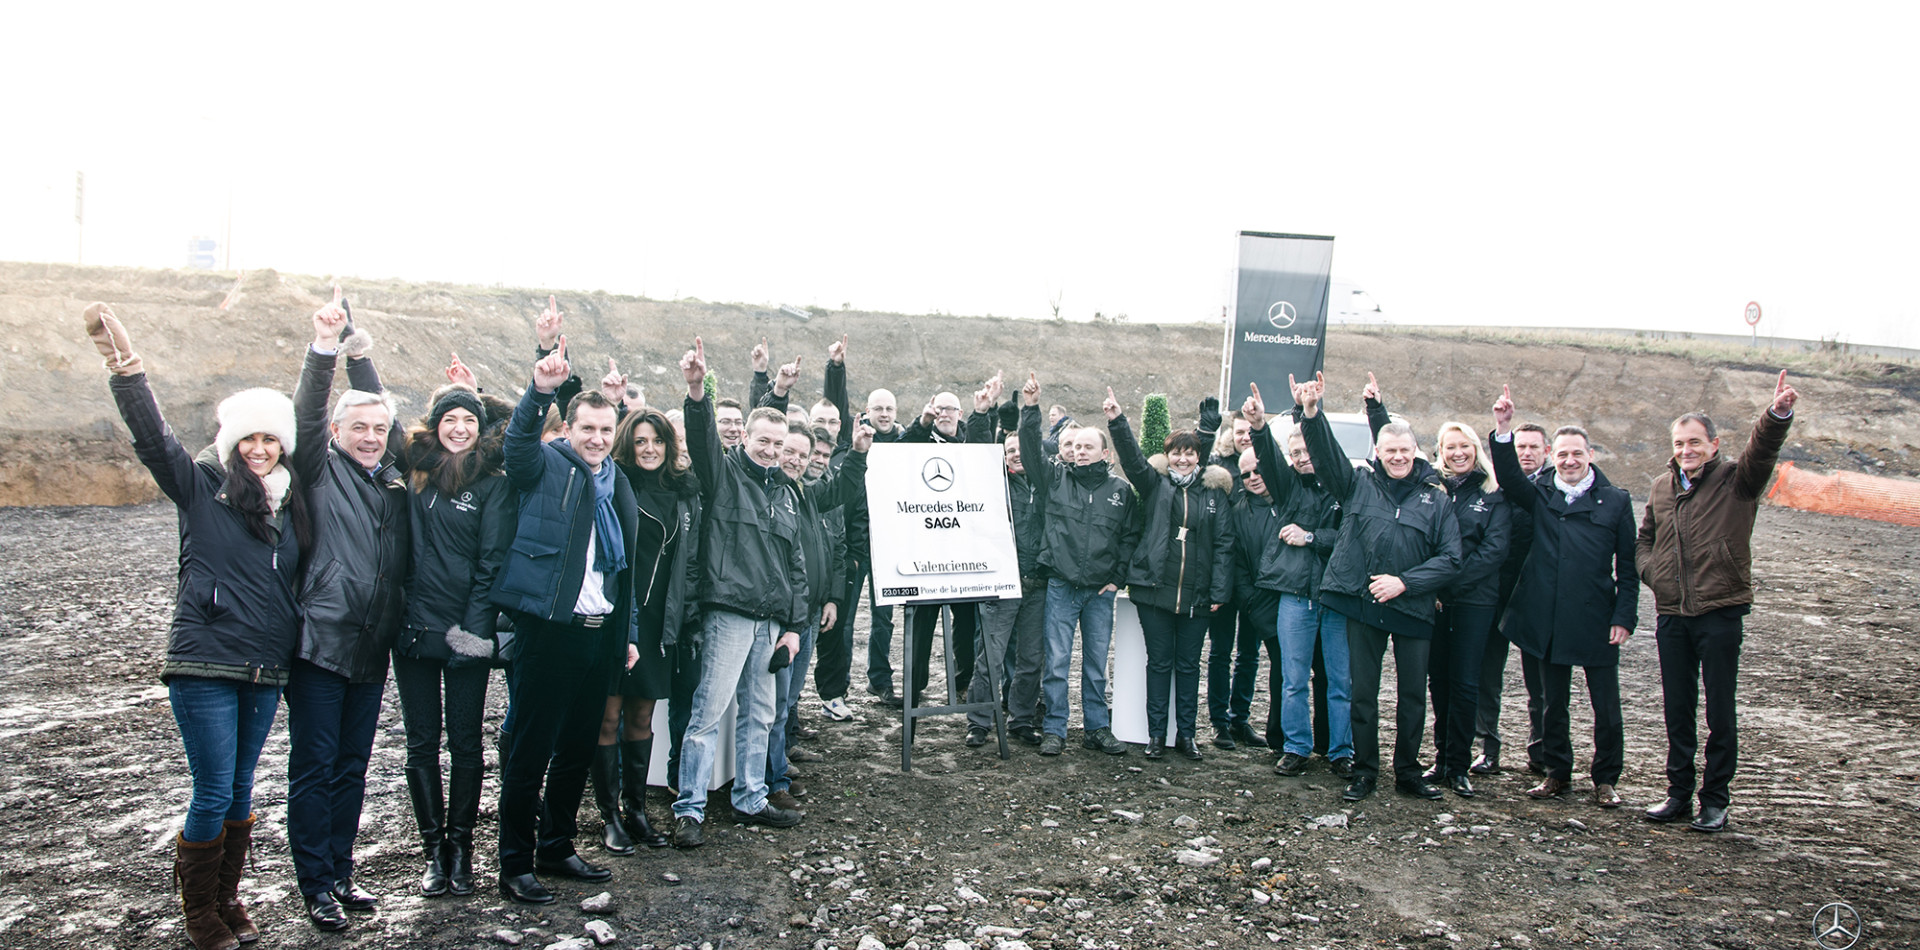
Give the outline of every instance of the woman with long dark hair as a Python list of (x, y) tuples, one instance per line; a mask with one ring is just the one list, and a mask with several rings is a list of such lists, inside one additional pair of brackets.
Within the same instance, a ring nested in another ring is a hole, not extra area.
[[(404, 446), (410, 489), (411, 568), (406, 594), (406, 621), (393, 650), (394, 679), (400, 696), (407, 743), (405, 776), (427, 863), (420, 886), (425, 896), (472, 894), (473, 833), (480, 799), (483, 768), (481, 727), (499, 612), (489, 601), (492, 584), (513, 539), (517, 516), (513, 494), (503, 476), (501, 422), (512, 408), (459, 383), (435, 391), (428, 415), (409, 429)], [(452, 764), (444, 783), (439, 759), (443, 730)]]
[(295, 588), (304, 553), (311, 547), (310, 524), (290, 458), (296, 437), (293, 403), (281, 392), (247, 389), (220, 402), (216, 442), (196, 458), (187, 454), (164, 419), (127, 332), (105, 303), (94, 303), (84, 312), (85, 327), (111, 372), (110, 391), (131, 434), (136, 455), (178, 510), (180, 543), (177, 601), (161, 672), (187, 756), (193, 787), (184, 828), (176, 837), (175, 876), (180, 885), (188, 938), (198, 950), (229, 950), (259, 935), (237, 893), (247, 859), (254, 817), (250, 808), (254, 773), (294, 657), (299, 623)]
[(613, 854), (632, 854), (635, 843), (655, 848), (668, 846), (668, 836), (655, 830), (646, 815), (645, 802), (654, 738), (652, 727), (655, 703), (672, 693), (673, 658), (683, 636), (699, 629), (688, 622), (698, 614), (698, 601), (693, 597), (701, 511), (697, 480), (686, 463), (676, 427), (657, 409), (645, 408), (629, 412), (616, 431), (611, 457), (629, 479), (640, 510), (638, 548), (628, 556), (634, 572), (633, 594), (639, 658), (617, 682), (615, 693), (609, 696), (591, 772), (598, 809), (603, 820), (603, 845)]

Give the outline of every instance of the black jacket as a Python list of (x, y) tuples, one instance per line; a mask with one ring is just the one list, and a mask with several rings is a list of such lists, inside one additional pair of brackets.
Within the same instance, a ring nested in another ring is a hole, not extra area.
[[(825, 603), (839, 601), (846, 587), (846, 531), (844, 516), (850, 494), (855, 491), (864, 494), (865, 455), (851, 452), (848, 460), (837, 469), (831, 467), (818, 479), (795, 486), (803, 514), (801, 535), (807, 563), (810, 612), (817, 617)], [(849, 480), (855, 476), (861, 478), (858, 486)], [(860, 455), (856, 463), (851, 455)]]
[[(371, 472), (335, 447), (328, 432), (328, 406), (337, 356), (308, 349), (294, 398), (297, 441), (292, 463), (308, 495), (315, 544), (306, 564), (300, 598), (304, 615), (298, 657), (354, 683), (384, 682), (391, 650), (404, 624), (404, 585), (409, 563), (410, 507), (403, 469), (394, 450), (402, 439), (397, 425), (390, 431), (388, 456)], [(370, 359), (348, 359), (349, 384), (353, 389), (377, 393), (383, 391)]]
[(1453, 489), (1451, 509), (1457, 521), (1461, 538), (1462, 558), (1459, 573), (1439, 597), (1448, 606), (1495, 606), (1499, 601), (1500, 574), (1510, 544), (1512, 520), (1511, 509), (1503, 494), (1482, 470), (1470, 471), (1458, 487)]
[(1135, 493), (1125, 481), (1111, 474), (1105, 461), (1075, 467), (1056, 461), (1028, 463), (1027, 459), (1043, 459), (1038, 412), (1022, 411), (1019, 438), (1022, 458), (1029, 480), (1034, 481), (1045, 496), (1045, 518), (1040, 563), (1051, 575), (1077, 587), (1123, 586), (1127, 570), (1140, 534)]
[[(1341, 505), (1326, 489), (1318, 474), (1303, 476), (1278, 457), (1278, 446), (1269, 430), (1255, 431), (1253, 440), (1260, 475), (1267, 488), (1274, 519), (1270, 536), (1258, 544), (1266, 552), (1255, 582), (1258, 587), (1317, 600), (1327, 564), (1340, 536)], [(1279, 540), (1278, 530), (1291, 523), (1313, 534), (1313, 541), (1301, 547)]]
[(131, 435), (134, 452), (178, 510), (179, 569), (176, 599), (161, 680), (183, 675), (285, 685), (299, 636), (299, 608), (294, 593), (302, 558), (295, 533), (281, 514), (273, 543), (260, 540), (248, 530), (245, 517), (228, 505), (225, 492), (226, 473), (214, 453), (204, 451), (198, 460), (188, 455), (164, 420), (145, 374), (110, 377), (110, 390)]
[(1490, 449), (1496, 475), (1511, 504), (1532, 512), (1532, 547), (1506, 612), (1501, 632), (1528, 654), (1555, 664), (1600, 667), (1618, 665), (1619, 648), (1609, 643), (1610, 626), (1633, 628), (1637, 621), (1638, 583), (1635, 562), (1635, 520), (1629, 493), (1612, 485), (1596, 466), (1593, 486), (1569, 506), (1549, 475), (1535, 481), (1525, 478), (1511, 441), (1494, 441)]
[(1228, 502), (1233, 478), (1217, 465), (1198, 470), (1189, 485), (1177, 486), (1167, 473), (1165, 455), (1145, 458), (1124, 414), (1109, 421), (1109, 429), (1124, 471), (1140, 495), (1143, 523), (1128, 569), (1129, 596), (1134, 602), (1187, 616), (1204, 614), (1211, 605), (1231, 603), (1233, 574), (1233, 534)]
[[(1045, 531), (1046, 496), (1041, 480), (1032, 476), (1033, 469), (1052, 465), (1046, 460), (1038, 457), (1029, 462), (1023, 449), (1021, 457), (1023, 470), (1021, 474), (1008, 473), (1006, 477), (1012, 525), (1020, 573), (1023, 578), (1044, 577), (1045, 571), (1041, 564)], [(1036, 407), (1021, 407), (1022, 419), (1028, 412), (1034, 416), (1036, 428), (1040, 409)]]
[[(1431, 638), (1435, 596), (1451, 582), (1461, 563), (1461, 546), (1458, 525), (1451, 513), (1448, 496), (1429, 463), (1416, 458), (1412, 472), (1397, 487), (1377, 459), (1367, 471), (1356, 471), (1337, 442), (1323, 412), (1304, 419), (1300, 426), (1317, 474), (1342, 507), (1341, 531), (1322, 580), (1321, 602), (1351, 618), (1401, 636)], [(1384, 604), (1373, 599), (1368, 589), (1372, 576), (1385, 574), (1399, 577), (1407, 590)], [(1396, 502), (1396, 489), (1407, 494)]]
[(763, 468), (749, 459), (742, 448), (721, 449), (710, 399), (684, 401), (685, 428), (693, 470), (699, 479), (705, 520), (699, 554), (702, 569), (697, 593), (702, 607), (773, 620), (792, 632), (804, 631), (809, 613), (809, 593), (805, 557), (800, 533), (801, 511), (791, 483), (778, 467)]
[[(491, 601), (492, 586), (514, 538), (518, 501), (502, 473), (489, 473), (451, 496), (428, 483), (411, 494), (412, 568), (407, 584), (406, 621), (394, 651), (410, 658), (446, 661), (454, 657), (445, 640), (447, 629), (456, 625), (476, 636), (493, 639), (499, 610)], [(486, 451), (488, 438), (472, 451)]]
[[(696, 593), (700, 574), (698, 551), (703, 525), (703, 515), (697, 479), (689, 472), (679, 482), (672, 524), (660, 525), (665, 540), (659, 548), (635, 552), (630, 548), (628, 558), (634, 573), (633, 619), (636, 640), (638, 636), (639, 613), (646, 605), (643, 601), (653, 590), (655, 572), (668, 572), (661, 640), (662, 648), (676, 647), (682, 636), (698, 640), (700, 611)], [(627, 476), (629, 486), (635, 485), (639, 470), (622, 465), (622, 473)], [(636, 504), (637, 519), (653, 517)], [(675, 550), (671, 561), (665, 560), (663, 553), (671, 545)], [(668, 544), (675, 539), (679, 540), (677, 545)]]

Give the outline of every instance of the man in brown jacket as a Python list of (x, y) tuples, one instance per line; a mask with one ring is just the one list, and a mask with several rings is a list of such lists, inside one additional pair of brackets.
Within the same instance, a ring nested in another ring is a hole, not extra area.
[[(1750, 541), (1758, 505), (1788, 431), (1797, 394), (1781, 371), (1770, 408), (1757, 420), (1743, 455), (1731, 461), (1718, 457), (1719, 442), (1711, 419), (1697, 412), (1680, 416), (1671, 426), (1673, 453), (1668, 472), (1654, 479), (1636, 545), (1640, 577), (1654, 593), (1657, 612), (1656, 638), (1661, 666), (1668, 745), (1668, 799), (1646, 812), (1647, 820), (1664, 823), (1692, 819), (1690, 829), (1714, 833), (1725, 827), (1737, 752), (1735, 691), (1744, 620), (1752, 604)], [(1702, 682), (1709, 735), (1699, 790), (1700, 814), (1692, 815), (1697, 739), (1695, 712)]]

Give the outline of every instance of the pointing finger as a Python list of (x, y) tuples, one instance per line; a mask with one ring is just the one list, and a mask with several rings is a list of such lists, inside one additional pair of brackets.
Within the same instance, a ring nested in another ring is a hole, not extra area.
[(567, 340), (564, 334), (558, 337), (556, 353), (564, 362), (567, 358)]
[(1290, 373), (1289, 376), (1289, 383), (1290, 387), (1297, 388), (1299, 384), (1297, 382), (1294, 375)]
[(1315, 377), (1315, 381), (1324, 387), (1324, 373), (1316, 370)]
[(1787, 372), (1784, 368), (1780, 373), (1776, 387), (1776, 393), (1784, 391), (1787, 387)]
[(1260, 392), (1256, 383), (1249, 383), (1251, 395), (1256, 398), (1260, 397)]
[(332, 304), (337, 307), (343, 298), (343, 292), (341, 286), (336, 283), (332, 286)]

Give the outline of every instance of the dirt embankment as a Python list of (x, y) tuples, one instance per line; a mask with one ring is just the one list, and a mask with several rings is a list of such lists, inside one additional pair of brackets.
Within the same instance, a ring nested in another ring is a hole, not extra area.
[[(169, 419), (189, 446), (211, 441), (215, 403), (233, 390), (262, 384), (291, 390), (309, 331), (308, 315), (324, 300), (331, 279), (253, 271), (240, 280), (211, 273), (0, 263), (0, 324), (9, 340), (0, 353), (0, 506), (138, 503), (156, 497), (152, 483), (136, 462), (107, 392), (98, 358), (80, 331), (78, 314), (93, 299), (113, 303), (143, 354)], [(677, 403), (677, 359), (698, 333), (727, 391), (745, 390), (747, 350), (764, 335), (779, 360), (804, 356), (801, 395), (813, 398), (826, 345), (843, 333), (851, 335), (850, 380), (857, 397), (877, 385), (892, 388), (907, 412), (943, 388), (967, 394), (994, 370), (1040, 372), (1047, 399), (1092, 419), (1108, 384), (1132, 407), (1148, 392), (1170, 393), (1177, 425), (1217, 383), (1219, 327), (1061, 323), (1043, 320), (821, 311), (806, 323), (767, 307), (562, 292), (574, 365), (596, 380), (610, 355), (658, 401)], [(1718, 364), (1594, 345), (1520, 345), (1414, 331), (1332, 331), (1327, 350), (1336, 410), (1355, 409), (1366, 370), (1378, 373), (1391, 407), (1427, 433), (1453, 417), (1482, 426), (1501, 382), (1512, 383), (1522, 416), (1553, 425), (1575, 421), (1590, 428), (1609, 476), (1637, 491), (1664, 460), (1664, 419), (1697, 408), (1722, 421), (1732, 449), (1770, 396), (1772, 380), (1765, 368)], [(379, 369), (409, 415), (417, 412), (455, 350), (489, 389), (517, 392), (529, 370), (534, 322), (548, 291), (351, 279), (345, 282), (358, 323), (376, 336)], [(1807, 400), (1785, 456), (1814, 467), (1920, 475), (1920, 404), (1910, 388), (1807, 376), (1795, 380)]]

